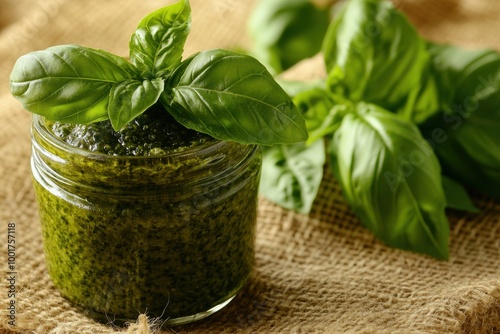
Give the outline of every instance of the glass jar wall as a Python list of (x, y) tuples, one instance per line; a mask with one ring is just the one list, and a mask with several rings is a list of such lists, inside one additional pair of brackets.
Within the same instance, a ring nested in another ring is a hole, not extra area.
[(55, 285), (68, 300), (90, 312), (94, 316), (105, 321), (109, 318), (124, 321), (136, 319), (139, 312), (147, 312), (148, 316), (168, 319), (166, 324), (180, 324), (200, 319), (218, 310), (228, 303), (247, 281), (253, 266), (257, 198), (261, 161), (260, 149), (254, 145), (243, 145), (233, 142), (213, 141), (182, 152), (150, 157), (114, 156), (94, 153), (69, 146), (51, 133), (43, 118), (34, 116), (32, 132), (32, 171), (42, 227), (45, 255), (49, 273)]

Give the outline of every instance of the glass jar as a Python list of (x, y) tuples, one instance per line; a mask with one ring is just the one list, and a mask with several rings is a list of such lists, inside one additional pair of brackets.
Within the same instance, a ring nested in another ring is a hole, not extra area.
[(66, 144), (51, 133), (42, 117), (34, 116), (32, 131), (32, 155), (31, 164), (43, 235), (44, 251), (49, 273), (54, 284), (67, 299), (101, 320), (115, 319), (120, 322), (135, 320), (140, 312), (152, 317), (167, 319), (166, 324), (173, 325), (191, 322), (205, 317), (219, 310), (230, 302), (246, 282), (253, 266), (257, 199), (261, 160), (261, 153), (257, 145), (242, 145), (234, 142), (212, 141), (182, 152), (150, 157), (113, 156), (85, 151)]

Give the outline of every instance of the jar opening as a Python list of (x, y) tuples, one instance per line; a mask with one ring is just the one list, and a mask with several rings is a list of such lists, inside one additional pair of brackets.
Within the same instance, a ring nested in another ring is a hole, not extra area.
[(56, 136), (49, 130), (45, 124), (45, 120), (42, 116), (33, 114), (32, 133), (35, 131), (47, 142), (58, 149), (69, 154), (75, 154), (97, 160), (122, 160), (159, 159), (163, 159), (167, 158), (172, 159), (180, 159), (194, 155), (202, 155), (209, 154), (214, 151), (218, 150), (223, 146), (227, 145), (229, 142), (219, 140), (215, 139), (211, 141), (189, 148), (183, 151), (172, 152), (168, 153), (149, 156), (119, 155), (114, 155), (98, 152), (94, 152), (75, 147), (67, 143)]
[(116, 156), (88, 151), (73, 147), (56, 136), (45, 126), (44, 118), (36, 115), (33, 120), (32, 133), (32, 163), (33, 173), (39, 180), (47, 185), (53, 185), (72, 192), (77, 188), (80, 193), (91, 194), (112, 194), (117, 197), (152, 196), (159, 196), (182, 197), (188, 186), (201, 192), (205, 189), (215, 189), (230, 181), (234, 176), (245, 172), (252, 157), (258, 149), (258, 145), (243, 145), (235, 142), (221, 141), (217, 140), (199, 144), (184, 151), (155, 156)]

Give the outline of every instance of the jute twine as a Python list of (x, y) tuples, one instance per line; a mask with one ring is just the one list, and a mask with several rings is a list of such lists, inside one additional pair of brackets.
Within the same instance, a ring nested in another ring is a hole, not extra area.
[[(161, 322), (138, 313), (137, 321), (121, 328), (95, 322), (65, 301), (50, 282), (43, 257), (41, 235), (29, 168), (30, 146), (29, 136), (30, 116), (9, 94), (7, 78), (16, 58), (27, 52), (58, 44), (77, 43), (127, 55), (128, 37), (141, 17), (167, 2), (158, 0), (138, 1), (133, 0), (83, 1), (51, 0), (7, 0), (0, 3), (0, 133), (0, 242), (3, 246), (0, 250), (0, 333), (62, 334), (67, 333), (126, 333), (130, 334), (171, 333), (424, 333), (500, 333), (500, 203), (478, 194), (473, 196), (482, 214), (470, 214), (448, 211), (451, 229), (450, 262), (441, 262), (425, 256), (388, 248), (373, 237), (360, 223), (347, 206), (336, 182), (328, 170), (311, 214), (303, 215), (284, 210), (262, 198), (259, 203), (258, 230), (256, 245), (256, 267), (249, 283), (233, 302), (217, 314), (195, 324), (160, 330)], [(496, 0), (402, 0), (397, 3), (425, 37), (440, 42), (449, 42), (468, 47), (493, 47), (499, 49), (500, 6)], [(220, 0), (191, 0), (193, 11), (193, 31), (186, 48), (186, 54), (215, 47), (248, 46), (250, 41), (244, 36), (245, 22), (254, 1)], [(8, 298), (9, 289), (6, 244), (9, 223), (15, 224), (16, 237), (15, 280), (15, 298)], [(287, 73), (288, 78), (307, 80), (322, 74), (321, 58), (313, 58)], [(10, 326), (8, 305), (13, 299), (16, 305), (15, 326)]]

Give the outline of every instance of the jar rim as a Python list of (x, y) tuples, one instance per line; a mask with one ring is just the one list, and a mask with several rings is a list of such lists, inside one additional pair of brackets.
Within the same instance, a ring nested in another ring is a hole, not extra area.
[(53, 134), (43, 123), (44, 117), (36, 114), (34, 114), (32, 123), (34, 128), (40, 136), (52, 145), (66, 153), (76, 154), (83, 157), (91, 158), (97, 160), (140, 160), (173, 158), (178, 159), (188, 158), (192, 156), (208, 154), (214, 150), (218, 150), (230, 143), (230, 142), (216, 139), (201, 144), (196, 146), (187, 148), (186, 150), (156, 155), (143, 156), (127, 155), (113, 155), (100, 152), (94, 152), (73, 146), (65, 142)]

